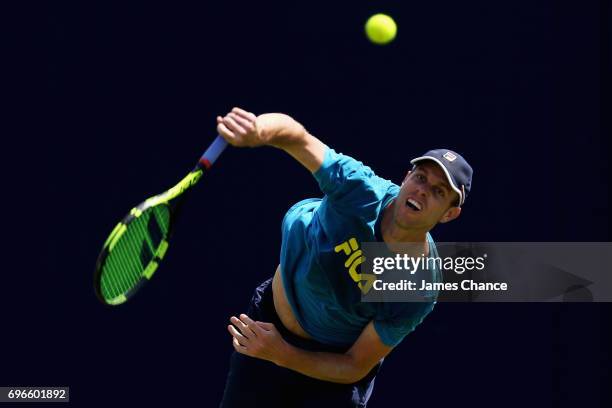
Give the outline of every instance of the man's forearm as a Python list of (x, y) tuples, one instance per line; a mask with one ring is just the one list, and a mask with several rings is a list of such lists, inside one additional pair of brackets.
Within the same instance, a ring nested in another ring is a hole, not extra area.
[(260, 114), (257, 118), (257, 126), (262, 138), (266, 144), (276, 147), (285, 151), (309, 170), (314, 173), (322, 164), (326, 147), (319, 139), (308, 133), (303, 126), (288, 115), (277, 113)]
[(346, 384), (353, 383), (364, 377), (367, 373), (355, 363), (352, 357), (348, 354), (321, 352), (314, 352), (301, 349), (289, 344), (282, 358), (277, 364), (281, 366), (301, 373), (307, 376), (326, 381)]

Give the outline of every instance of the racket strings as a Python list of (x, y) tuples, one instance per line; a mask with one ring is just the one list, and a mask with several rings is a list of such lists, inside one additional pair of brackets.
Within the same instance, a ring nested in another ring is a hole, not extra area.
[[(139, 239), (136, 235), (140, 232), (138, 227), (138, 223), (130, 226), (109, 257), (108, 261), (115, 260), (114, 264), (110, 264), (108, 269), (105, 268), (105, 276), (116, 290), (113, 297), (117, 296), (126, 292), (135, 282), (140, 272), (140, 265), (136, 264), (131, 256), (134, 252), (136, 247), (135, 241)], [(144, 240), (144, 236), (140, 239)]]
[(139, 283), (145, 270), (152, 260), (163, 239), (168, 234), (170, 219), (168, 208), (164, 205), (158, 205), (144, 212), (128, 224), (126, 230), (109, 253), (102, 271), (101, 280), (101, 291), (105, 299), (112, 299), (118, 296), (123, 295)]
[(146, 248), (149, 252), (146, 233), (143, 228), (143, 224), (150, 217), (150, 213), (145, 213), (130, 223), (128, 228), (109, 255), (103, 276), (103, 285), (107, 281), (108, 285), (104, 285), (108, 291), (108, 296), (112, 298), (125, 293), (138, 282), (143, 271), (146, 266), (150, 261), (151, 257), (144, 259), (134, 256), (143, 252), (142, 248)]

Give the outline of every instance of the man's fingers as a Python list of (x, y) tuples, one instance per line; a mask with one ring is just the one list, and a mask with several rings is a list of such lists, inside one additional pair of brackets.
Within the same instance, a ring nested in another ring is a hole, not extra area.
[(254, 121), (246, 119), (247, 118), (242, 117), (237, 114), (233, 112), (229, 114), (228, 115), (228, 116), (235, 120), (241, 127), (248, 131), (253, 129), (254, 127)]
[(256, 333), (246, 324), (242, 321), (234, 316), (230, 317), (230, 322), (234, 324), (246, 338), (256, 337)]
[(235, 133), (242, 133), (242, 134), (246, 133), (245, 129), (237, 123), (235, 119), (231, 116), (227, 115), (223, 120), (228, 129)]
[(232, 112), (236, 113), (238, 115), (245, 118), (247, 120), (253, 121), (256, 119), (256, 115), (250, 112), (248, 112), (240, 108), (236, 107), (235, 106), (232, 110)]
[(258, 321), (255, 323), (260, 327), (266, 330), (271, 330), (275, 328), (274, 324), (266, 322), (262, 322)]
[(247, 349), (246, 347), (241, 345), (236, 338), (233, 338), (232, 345), (233, 343), (234, 348), (237, 352), (244, 353), (248, 350)]
[(253, 331), (256, 335), (260, 334), (262, 329), (251, 319), (245, 314), (241, 314), (240, 316), (240, 320)]
[(232, 325), (228, 325), (228, 330), (233, 337), (242, 345), (246, 345), (248, 342), (248, 338), (244, 336)]
[(217, 130), (220, 135), (224, 137), (226, 141), (231, 144), (231, 143), (235, 141), (236, 138), (233, 132), (232, 132), (226, 127), (224, 123), (219, 123), (217, 127)]

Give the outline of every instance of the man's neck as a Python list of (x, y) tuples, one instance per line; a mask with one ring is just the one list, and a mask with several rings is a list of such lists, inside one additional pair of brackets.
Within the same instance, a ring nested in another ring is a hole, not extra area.
[(402, 228), (395, 223), (393, 215), (394, 211), (394, 207), (396, 204), (396, 199), (384, 210), (381, 225), (381, 234), (384, 241), (388, 246), (390, 250), (394, 250), (395, 244), (399, 244), (396, 249), (403, 248), (402, 252), (406, 251), (406, 244), (414, 244), (413, 246), (409, 246), (408, 252), (413, 252), (418, 255), (423, 254), (428, 255), (429, 251), (429, 245), (427, 239), (427, 230), (411, 229)]

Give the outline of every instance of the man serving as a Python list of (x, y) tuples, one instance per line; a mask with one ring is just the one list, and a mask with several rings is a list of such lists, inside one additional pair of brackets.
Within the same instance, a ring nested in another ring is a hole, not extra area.
[[(399, 243), (411, 243), (419, 255), (437, 257), (437, 251), (429, 231), (438, 223), (445, 223), (458, 217), (471, 186), (472, 169), (460, 154), (446, 149), (433, 150), (411, 161), (413, 167), (407, 172), (401, 187), (374, 174), (370, 168), (350, 157), (336, 152), (311, 134), (300, 124), (287, 115), (274, 113), (257, 115), (235, 107), (226, 116), (217, 118), (217, 131), (229, 144), (239, 147), (271, 146), (284, 150), (311, 172), (324, 194), (323, 198), (313, 198), (300, 201), (290, 208), (283, 219), (280, 263), (273, 277), (261, 284), (256, 290), (246, 314), (231, 317), (229, 328), (234, 348), (221, 407), (264, 406), (300, 407), (304, 406), (365, 407), (373, 389), (375, 377), (384, 357), (431, 312), (436, 301), (395, 303), (360, 301), (367, 282), (358, 271), (361, 242), (381, 241), (390, 246)], [(435, 275), (432, 280), (440, 280), (438, 270), (427, 272)]]

